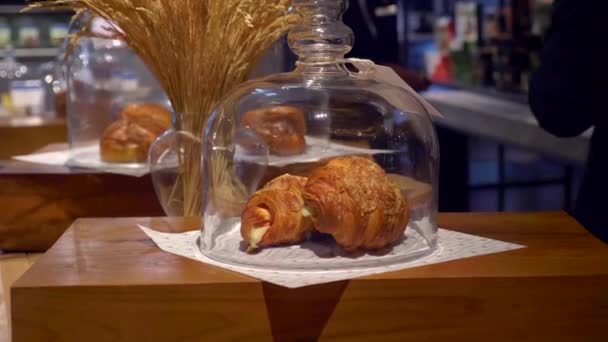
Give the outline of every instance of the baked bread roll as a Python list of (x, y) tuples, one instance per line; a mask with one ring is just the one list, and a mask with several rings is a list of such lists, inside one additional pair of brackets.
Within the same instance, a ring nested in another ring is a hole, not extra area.
[(306, 181), (305, 177), (294, 176), (286, 174), (271, 181), (251, 196), (246, 205), (241, 217), (241, 235), (249, 244), (249, 252), (261, 247), (297, 243), (306, 239), (312, 229), (310, 218), (304, 207), (304, 200), (302, 194)]
[(280, 155), (293, 155), (303, 153), (306, 147), (306, 144), (304, 136), (306, 132), (306, 123), (303, 112), (298, 108), (290, 106), (275, 106), (246, 112), (241, 119), (241, 125), (251, 129), (259, 135), (267, 144), (271, 154)]
[(147, 126), (158, 126), (165, 130), (171, 127), (171, 113), (164, 107), (158, 104), (152, 103), (138, 103), (129, 105), (122, 110), (120, 114), (121, 118), (141, 123)]
[(171, 114), (168, 110), (161, 106), (153, 104), (140, 104), (127, 106), (121, 113), (121, 118), (117, 121), (108, 126), (104, 132), (100, 141), (100, 147), (101, 159), (106, 162), (117, 163), (141, 163), (147, 160), (149, 148), (153, 141), (165, 131), (171, 127)]
[(390, 180), (380, 166), (373, 161), (367, 158), (349, 156), (332, 159), (328, 164), (313, 171), (309, 177), (304, 190), (305, 204), (316, 230), (332, 235), (338, 244), (348, 251), (353, 251), (359, 249), (379, 249), (397, 242), (402, 236), (409, 220), (409, 205), (397, 185)]

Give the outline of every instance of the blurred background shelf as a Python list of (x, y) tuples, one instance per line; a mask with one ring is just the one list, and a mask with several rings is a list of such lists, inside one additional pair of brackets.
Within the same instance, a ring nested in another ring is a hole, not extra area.
[[(3, 4), (0, 4), (0, 14), (16, 14), (21, 12), (28, 6), (22, 3), (25, 1), (12, 1), (15, 4), (4, 4), (7, 3), (11, 3), (11, 1), (7, 1), (3, 1)], [(69, 10), (63, 10), (57, 9), (59, 10), (37, 9), (32, 10), (27, 13), (48, 14), (56, 13), (65, 14), (69, 14), (73, 12)]]
[[(34, 58), (49, 58), (49, 59), (57, 57), (59, 53), (59, 48), (45, 48), (18, 48), (14, 50), (14, 56), (18, 58), (29, 58), (27, 57)], [(6, 57), (7, 52), (5, 51), (0, 51), (0, 58)]]

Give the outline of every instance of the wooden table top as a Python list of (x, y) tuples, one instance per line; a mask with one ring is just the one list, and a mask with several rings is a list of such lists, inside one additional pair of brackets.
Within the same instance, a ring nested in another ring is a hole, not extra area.
[(160, 231), (177, 232), (198, 229), (201, 219), (161, 218), (86, 219), (76, 221), (51, 249), (38, 260), (12, 287), (13, 336), (17, 342), (58, 338), (64, 340), (198, 340), (203, 339), (290, 340), (344, 339), (367, 342), (374, 339), (427, 341), (448, 339), (452, 341), (596, 341), (608, 339), (608, 246), (593, 237), (572, 218), (564, 212), (538, 213), (483, 213), (440, 214), (439, 223), (443, 228), (524, 245), (528, 248), (435, 264), (356, 279), (295, 289), (288, 289), (162, 251), (136, 226), (142, 224)]
[[(259, 282), (251, 278), (161, 251), (136, 225), (141, 224), (159, 231), (178, 232), (199, 229), (200, 219), (164, 218), (124, 218), (120, 219), (79, 219), (19, 282), (20, 286), (139, 285), (232, 282)], [(498, 213), (440, 214), (439, 225), (447, 229), (525, 245), (524, 249), (409, 269), (367, 277), (371, 279), (386, 279), (451, 277), (472, 278), (477, 277), (608, 276), (608, 246), (593, 237), (571, 217), (563, 212), (503, 214)], [(165, 266), (159, 273), (159, 265)]]

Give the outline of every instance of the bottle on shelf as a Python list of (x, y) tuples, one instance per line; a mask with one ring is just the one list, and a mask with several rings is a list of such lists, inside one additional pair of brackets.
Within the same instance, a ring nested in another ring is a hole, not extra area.
[(17, 33), (17, 46), (21, 48), (38, 48), (42, 46), (41, 35), (41, 30), (39, 26), (35, 20), (29, 17), (19, 18), (17, 25), (18, 28)]

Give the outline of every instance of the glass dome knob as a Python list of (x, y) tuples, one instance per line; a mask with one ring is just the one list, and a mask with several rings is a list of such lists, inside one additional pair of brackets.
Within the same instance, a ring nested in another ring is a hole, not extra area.
[(293, 0), (294, 9), (301, 14), (302, 18), (298, 25), (291, 29), (288, 35), (288, 43), (290, 48), (299, 58), (301, 62), (324, 62), (342, 59), (352, 48), (354, 41), (353, 31), (342, 22), (342, 15), (346, 10), (348, 6), (348, 0)]

